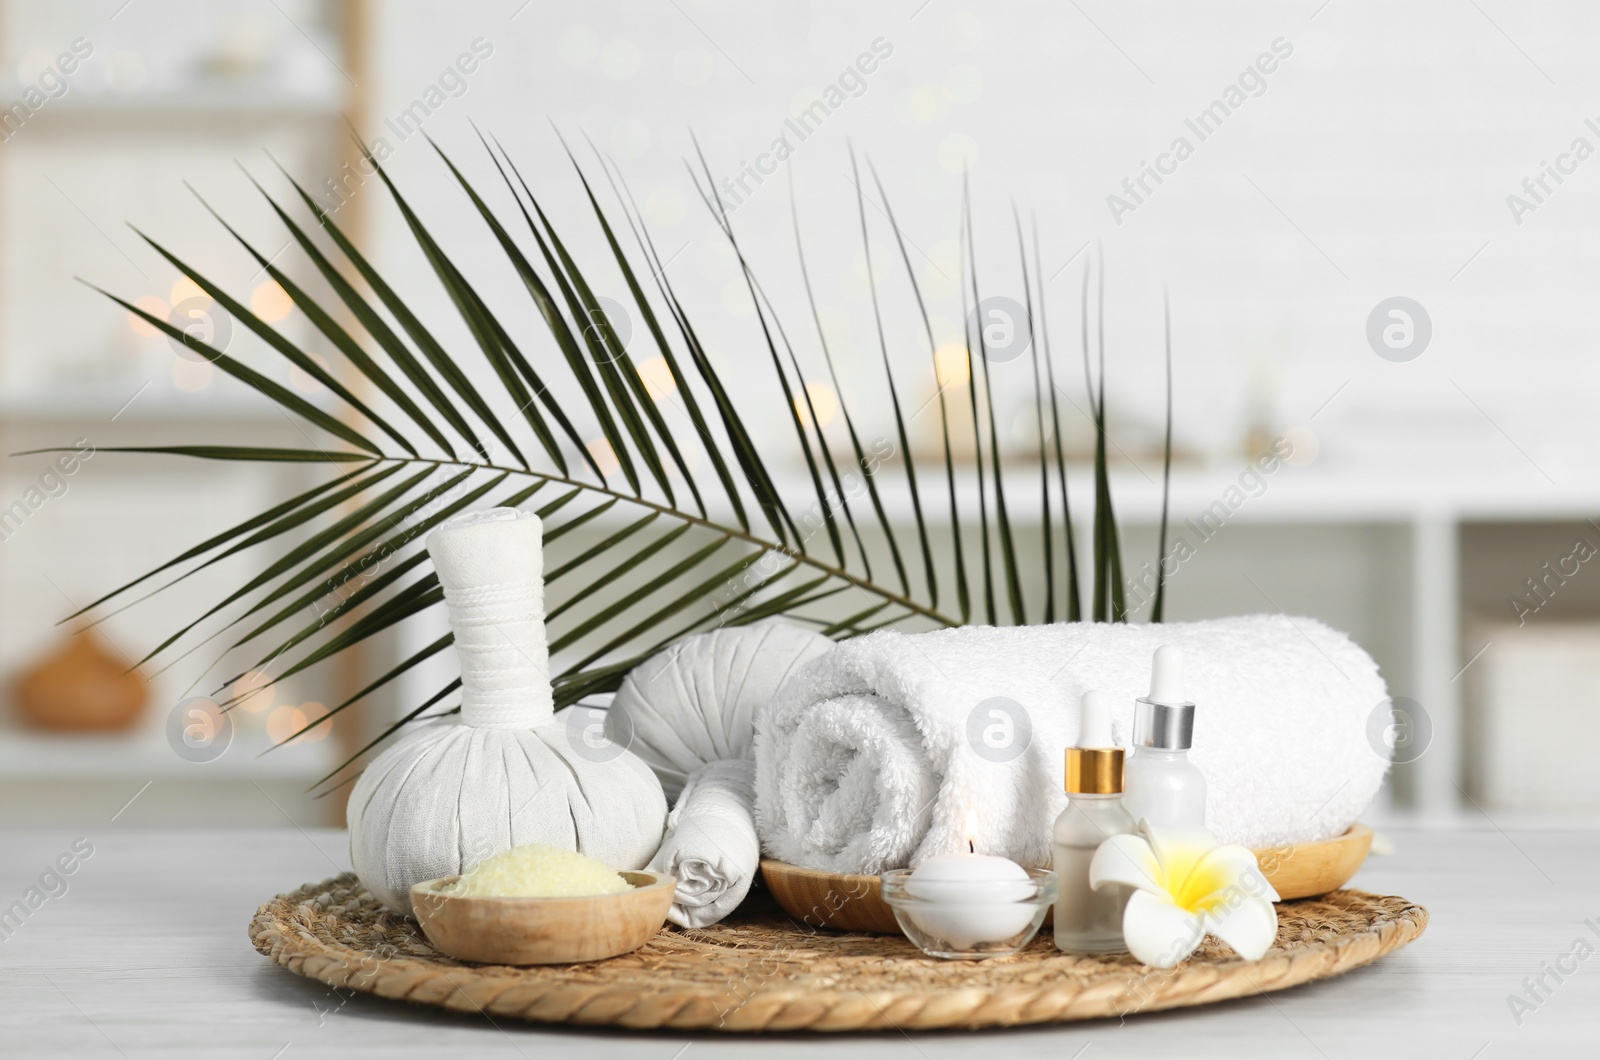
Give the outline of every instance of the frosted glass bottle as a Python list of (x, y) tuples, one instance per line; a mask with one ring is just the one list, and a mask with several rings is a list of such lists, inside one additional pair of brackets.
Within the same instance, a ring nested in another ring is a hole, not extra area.
[(1108, 838), (1133, 831), (1136, 823), (1122, 803), (1125, 751), (1113, 744), (1110, 723), (1111, 694), (1099, 690), (1086, 692), (1080, 706), (1077, 746), (1066, 748), (1064, 786), (1069, 802), (1053, 826), (1053, 867), (1060, 885), (1054, 909), (1054, 937), (1057, 948), (1066, 953), (1091, 954), (1124, 952), (1122, 918), (1129, 895), (1127, 887), (1115, 884), (1097, 891), (1089, 886), (1090, 867), (1098, 847)]
[(1183, 697), (1184, 659), (1179, 647), (1164, 644), (1154, 652), (1150, 693), (1136, 701), (1131, 752), (1125, 766), (1125, 798), (1127, 810), (1136, 822), (1143, 820), (1160, 829), (1205, 828), (1207, 789), (1203, 774), (1188, 758), (1193, 739), (1195, 704)]
[(1147, 820), (1160, 828), (1204, 828), (1207, 791), (1205, 778), (1189, 759), (1186, 749), (1168, 750), (1146, 746), (1136, 746), (1125, 762), (1125, 811), (1136, 821)]
[(1100, 844), (1112, 836), (1133, 832), (1136, 822), (1124, 806), (1121, 794), (1070, 794), (1067, 807), (1057, 819), (1053, 831), (1053, 864), (1059, 878), (1059, 894), (1054, 911), (1054, 937), (1057, 948), (1063, 952), (1090, 954), (1125, 952), (1121, 919), (1130, 894), (1127, 886), (1115, 885), (1096, 890), (1089, 888), (1089, 866)]

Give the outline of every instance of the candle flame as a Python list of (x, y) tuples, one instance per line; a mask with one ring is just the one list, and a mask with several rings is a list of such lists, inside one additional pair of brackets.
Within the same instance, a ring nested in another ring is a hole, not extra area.
[(970, 853), (975, 853), (975, 838), (977, 830), (977, 818), (974, 812), (969, 811), (963, 822), (963, 830)]

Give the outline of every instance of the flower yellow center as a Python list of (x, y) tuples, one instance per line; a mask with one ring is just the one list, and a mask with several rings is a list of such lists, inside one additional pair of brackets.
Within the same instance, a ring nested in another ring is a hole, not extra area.
[(1183, 843), (1170, 845), (1162, 851), (1161, 865), (1163, 878), (1160, 884), (1176, 905), (1189, 912), (1200, 912), (1208, 905), (1206, 901), (1233, 882), (1226, 872), (1226, 863), (1220, 859), (1209, 859), (1205, 857), (1211, 848), (1196, 844)]

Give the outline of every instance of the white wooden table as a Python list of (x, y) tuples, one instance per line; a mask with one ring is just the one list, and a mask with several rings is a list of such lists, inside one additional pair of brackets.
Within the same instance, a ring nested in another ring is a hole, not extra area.
[(295, 1060), (300, 1057), (612, 1057), (651, 1060), (724, 1056), (970, 1057), (991, 1050), (1063, 1060), (1154, 1056), (1312, 1058), (1445, 1057), (1459, 1059), (1600, 1054), (1600, 955), (1579, 963), (1518, 1026), (1506, 999), (1586, 939), (1600, 952), (1600, 830), (1501, 828), (1480, 819), (1480, 826), (1446, 830), (1387, 829), (1396, 852), (1370, 861), (1354, 883), (1367, 890), (1403, 895), (1429, 907), (1433, 920), (1424, 938), (1381, 962), (1340, 979), (1231, 1003), (1093, 1023), (981, 1033), (744, 1038), (709, 1035), (612, 1033), (490, 1021), (360, 996), (349, 999), (279, 968), (252, 950), (245, 926), (263, 899), (347, 869), (344, 832), (295, 830), (159, 831), (100, 829), (0, 832), (0, 909), (19, 899), (80, 836), (94, 847), (66, 883), (0, 944), (0, 1056), (217, 1057)]

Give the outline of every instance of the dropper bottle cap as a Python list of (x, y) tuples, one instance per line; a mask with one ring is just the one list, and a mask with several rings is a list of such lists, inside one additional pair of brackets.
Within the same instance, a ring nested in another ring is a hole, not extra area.
[(1163, 750), (1188, 750), (1192, 744), (1195, 703), (1185, 699), (1182, 691), (1184, 662), (1181, 648), (1173, 645), (1162, 645), (1155, 650), (1152, 666), (1151, 688), (1148, 696), (1136, 700), (1133, 737), (1134, 746)]
[(1120, 794), (1123, 790), (1125, 750), (1115, 746), (1111, 735), (1110, 712), (1113, 696), (1105, 691), (1091, 690), (1084, 694), (1081, 705), (1078, 745), (1065, 750), (1065, 791), (1070, 794)]

